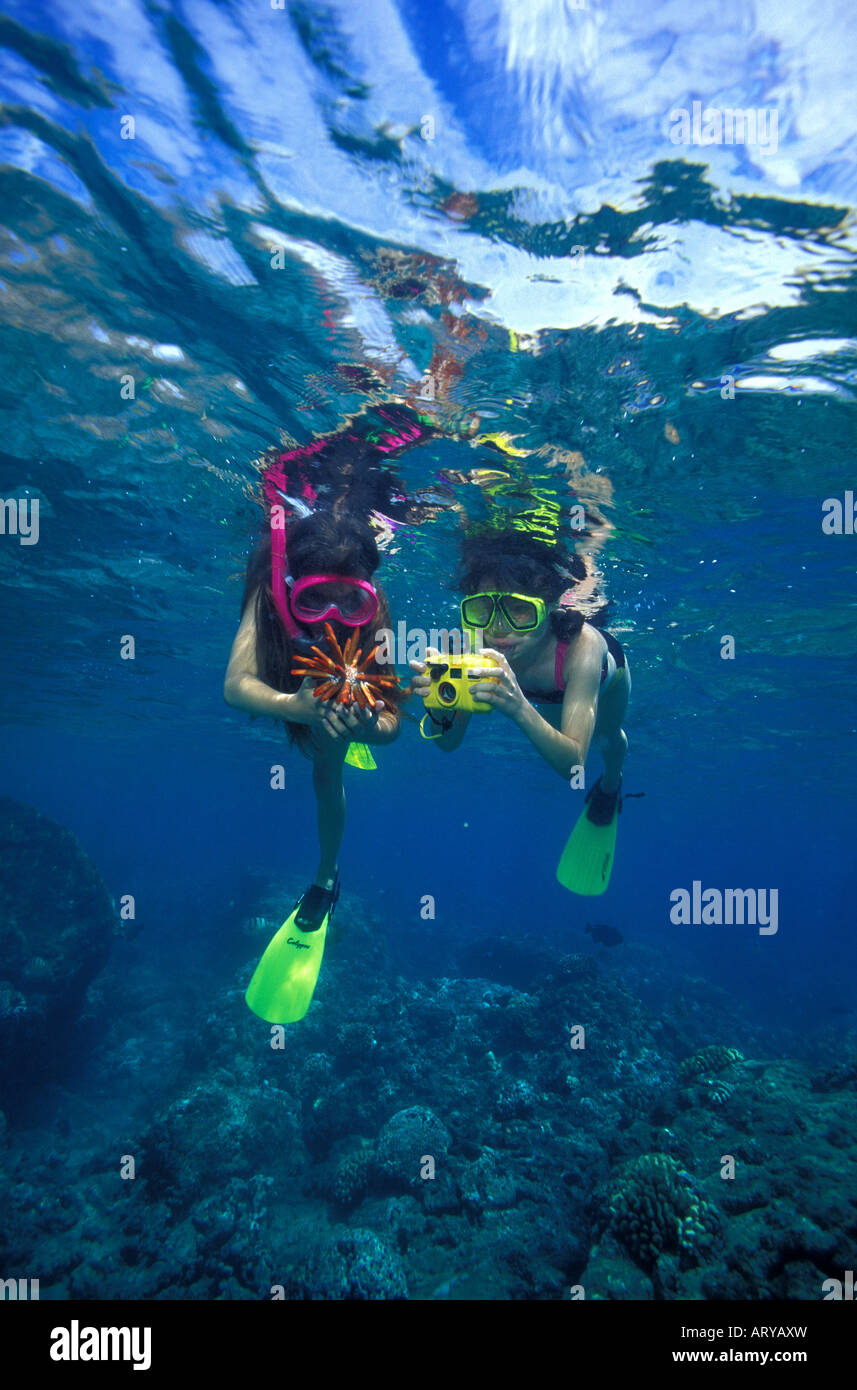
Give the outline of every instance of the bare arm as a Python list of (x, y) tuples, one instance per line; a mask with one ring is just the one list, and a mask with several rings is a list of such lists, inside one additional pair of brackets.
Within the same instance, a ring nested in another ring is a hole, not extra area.
[(278, 692), (259, 679), (256, 655), (257, 633), (255, 617), (255, 595), (248, 603), (232, 646), (224, 682), (224, 698), (229, 705), (255, 715), (268, 715), (278, 719), (291, 719), (290, 708), (294, 701), (294, 695)]
[(505, 656), (496, 650), (486, 649), (500, 668), (500, 681), (473, 684), (472, 692), (475, 697), (488, 703), (512, 719), (527, 736), (542, 758), (564, 779), (569, 779), (573, 767), (584, 764), (595, 728), (603, 651), (600, 639), (594, 631), (584, 627), (568, 649), (564, 672), (567, 682), (562, 709), (561, 728), (557, 729), (547, 722), (525, 696)]
[(557, 730), (545, 720), (529, 702), (524, 700), (520, 715), (515, 721), (548, 764), (564, 779), (570, 778), (572, 767), (585, 765), (595, 728), (602, 664), (602, 647), (596, 634), (584, 628), (572, 644), (566, 656), (565, 672), (567, 680), (561, 715), (561, 728)]
[(255, 715), (266, 715), (274, 718), (313, 726), (324, 725), (333, 736), (347, 736), (366, 743), (383, 744), (392, 742), (400, 732), (400, 719), (398, 711), (384, 707), (375, 715), (368, 712), (345, 711), (340, 705), (334, 711), (313, 698), (315, 683), (309, 678), (305, 679), (297, 691), (292, 693), (278, 692), (259, 679), (257, 661), (257, 635), (254, 597), (248, 602), (232, 647), (224, 682), (224, 698), (229, 705)]

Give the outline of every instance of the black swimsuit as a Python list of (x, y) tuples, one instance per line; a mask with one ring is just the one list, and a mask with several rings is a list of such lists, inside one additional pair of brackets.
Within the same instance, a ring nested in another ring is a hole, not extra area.
[[(563, 679), (563, 670), (566, 653), (570, 644), (566, 642), (557, 642), (555, 669), (555, 689), (550, 693), (531, 691), (522, 688), (522, 692), (529, 700), (544, 703), (558, 704), (563, 702), (565, 691), (565, 683)], [(605, 630), (598, 629), (605, 640), (607, 649), (605, 653), (601, 674), (601, 685), (606, 680), (608, 666), (608, 654), (613, 656), (617, 672), (626, 666), (625, 656), (622, 646), (614, 636)]]

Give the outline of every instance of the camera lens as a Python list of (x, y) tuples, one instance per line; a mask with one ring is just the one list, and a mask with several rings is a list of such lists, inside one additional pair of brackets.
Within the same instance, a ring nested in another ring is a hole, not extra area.
[(438, 697), (441, 702), (445, 704), (454, 704), (457, 700), (457, 694), (456, 687), (448, 681), (443, 681), (438, 687)]

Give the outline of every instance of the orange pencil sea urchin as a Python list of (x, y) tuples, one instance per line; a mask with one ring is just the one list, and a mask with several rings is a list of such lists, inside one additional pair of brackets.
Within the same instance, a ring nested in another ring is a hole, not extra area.
[(377, 700), (383, 698), (385, 691), (398, 686), (400, 680), (396, 675), (386, 676), (367, 672), (366, 668), (375, 656), (377, 645), (365, 656), (358, 649), (358, 631), (354, 631), (342, 650), (329, 623), (324, 623), (325, 635), (334, 656), (328, 655), (315, 645), (311, 649), (315, 656), (298, 656), (294, 659), (301, 664), (292, 668), (292, 674), (320, 681), (313, 693), (315, 698), (340, 704), (347, 708), (355, 703), (362, 709), (375, 707)]

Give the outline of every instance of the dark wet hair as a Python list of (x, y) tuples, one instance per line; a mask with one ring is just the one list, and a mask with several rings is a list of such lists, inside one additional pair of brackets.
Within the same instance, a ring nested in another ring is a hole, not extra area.
[(586, 577), (586, 567), (581, 557), (566, 552), (563, 546), (550, 544), (511, 527), (504, 531), (485, 532), (465, 539), (461, 545), (458, 587), (463, 594), (478, 592), (486, 576), (496, 579), (500, 590), (527, 594), (543, 599), (550, 610), (551, 631), (560, 641), (568, 641), (578, 634), (586, 618), (578, 610), (563, 606), (560, 610), (553, 607), (574, 580)]
[[(285, 538), (288, 572), (297, 579), (316, 572), (345, 575), (369, 581), (382, 561), (369, 523), (353, 515), (339, 515), (337, 511), (319, 511), (293, 522), (286, 530)], [(293, 693), (300, 687), (301, 677), (292, 675), (291, 670), (297, 650), (295, 641), (285, 629), (274, 604), (271, 586), (271, 533), (266, 529), (248, 563), (241, 609), (242, 617), (249, 603), (254, 601), (257, 640), (256, 655), (259, 679), (278, 691)], [(389, 608), (383, 590), (376, 584), (379, 606), (375, 617), (359, 629), (359, 646), (365, 653), (375, 644), (375, 634), (379, 628), (392, 626)], [(306, 751), (311, 735), (308, 726), (284, 720), (290, 741)], [(340, 643), (355, 630), (333, 622), (332, 626)], [(385, 705), (398, 705), (400, 697), (395, 690), (384, 695)], [(374, 661), (369, 669), (390, 674), (390, 670)], [(297, 620), (297, 626), (310, 635), (311, 628)]]
[(318, 511), (307, 517), (294, 521), (286, 531), (286, 551), (290, 574), (297, 579), (315, 573), (324, 572), (346, 575), (368, 581), (382, 562), (374, 534), (368, 523), (353, 515), (339, 515), (332, 511)]
[(345, 502), (349, 515), (367, 518), (374, 509), (396, 520), (421, 521), (427, 513), (426, 508), (406, 496), (406, 489), (395, 467), (397, 460), (410, 449), (428, 442), (440, 434), (440, 429), (411, 407), (396, 401), (364, 407), (358, 414), (350, 415), (336, 432), (314, 436), (307, 445), (294, 449), (269, 448), (260, 458), (261, 472), (268, 465), (278, 464), (285, 470), (286, 492), (295, 497), (315, 497), (320, 507), (336, 512)]

